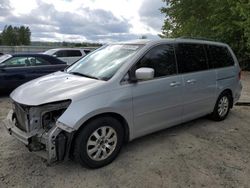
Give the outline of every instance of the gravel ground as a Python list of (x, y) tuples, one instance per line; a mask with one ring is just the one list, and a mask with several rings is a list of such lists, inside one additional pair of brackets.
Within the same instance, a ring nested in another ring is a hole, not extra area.
[[(91, 170), (84, 168), (72, 161), (67, 162), (48, 167), (42, 159), (29, 152), (20, 142), (8, 135), (0, 123), (0, 188), (11, 187), (47, 187), (110, 187), (213, 187), (249, 187), (250, 181), (250, 107), (242, 106), (236, 106), (231, 112), (228, 118), (222, 122), (214, 122), (203, 118), (184, 124), (138, 139), (130, 143), (125, 146), (117, 159), (111, 164), (103, 168), (95, 170)], [(246, 101), (250, 95), (250, 73), (243, 73), (243, 80), (244, 88), (242, 100)], [(0, 99), (0, 121), (5, 117), (10, 107), (7, 96), (2, 96)]]

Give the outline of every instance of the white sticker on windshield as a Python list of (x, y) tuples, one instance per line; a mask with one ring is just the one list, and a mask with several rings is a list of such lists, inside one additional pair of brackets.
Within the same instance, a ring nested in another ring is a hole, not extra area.
[(122, 49), (132, 50), (136, 50), (140, 47), (139, 46), (133, 45), (124, 45), (123, 44)]

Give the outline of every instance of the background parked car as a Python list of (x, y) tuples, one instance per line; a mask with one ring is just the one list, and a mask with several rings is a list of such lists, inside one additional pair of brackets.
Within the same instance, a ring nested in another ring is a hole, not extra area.
[(44, 54), (51, 55), (58, 58), (59, 59), (65, 62), (69, 65), (70, 65), (83, 57), (90, 52), (92, 51), (90, 50), (81, 49), (73, 48), (59, 48), (57, 49), (51, 49), (47, 51), (44, 52)]
[(26, 82), (41, 76), (54, 72), (61, 70), (67, 67), (66, 63), (54, 57), (48, 55), (42, 54), (17, 54), (15, 55), (4, 55), (0, 57), (0, 89), (13, 89), (22, 84)]

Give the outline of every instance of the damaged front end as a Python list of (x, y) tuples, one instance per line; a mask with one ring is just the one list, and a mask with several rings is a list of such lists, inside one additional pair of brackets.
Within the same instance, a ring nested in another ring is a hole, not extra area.
[(4, 122), (5, 127), (7, 128), (8, 132), (26, 145), (30, 151), (37, 153), (40, 156), (48, 160), (49, 165), (50, 164), (56, 161), (60, 161), (68, 158), (69, 148), (72, 138), (73, 130), (63, 128), (64, 125), (57, 120), (64, 112), (67, 109), (71, 102), (69, 99), (64, 101), (57, 102), (36, 106), (29, 106), (18, 103), (14, 101), (11, 103), (13, 104), (12, 109), (9, 113), (6, 120)]

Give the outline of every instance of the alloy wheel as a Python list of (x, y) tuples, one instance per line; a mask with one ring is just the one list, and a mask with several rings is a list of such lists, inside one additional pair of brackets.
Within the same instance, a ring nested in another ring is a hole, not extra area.
[(87, 153), (88, 155), (92, 160), (99, 161), (107, 159), (113, 152), (115, 150), (117, 143), (117, 134), (115, 130), (112, 127), (108, 126), (103, 126), (94, 131), (90, 136), (87, 142)]

